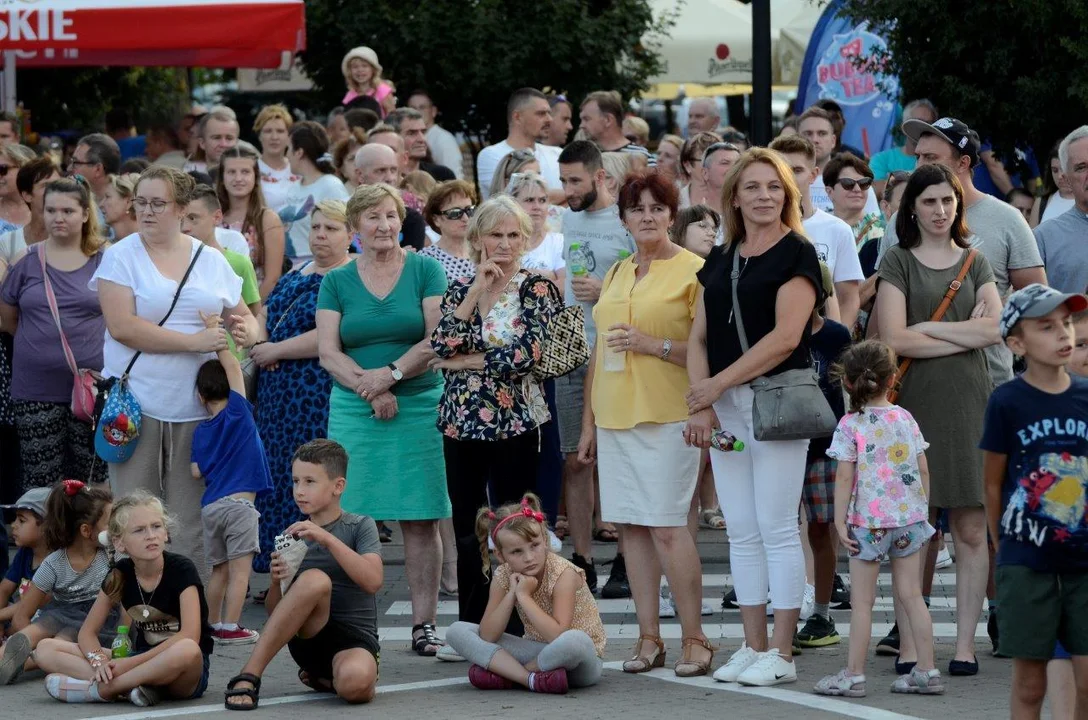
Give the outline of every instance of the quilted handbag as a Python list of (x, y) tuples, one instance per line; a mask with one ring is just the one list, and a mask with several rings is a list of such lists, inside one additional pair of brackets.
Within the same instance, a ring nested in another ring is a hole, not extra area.
[(580, 305), (565, 306), (557, 286), (548, 279), (538, 275), (531, 275), (521, 284), (523, 293), (540, 281), (545, 282), (550, 297), (561, 309), (554, 314), (548, 323), (548, 333), (542, 347), (542, 353), (533, 370), (535, 380), (542, 381), (566, 375), (588, 362), (590, 355), (589, 344), (586, 337), (584, 311)]

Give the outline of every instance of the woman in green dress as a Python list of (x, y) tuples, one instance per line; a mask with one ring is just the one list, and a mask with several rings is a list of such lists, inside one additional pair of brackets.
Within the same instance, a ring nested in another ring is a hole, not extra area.
[(413, 647), (419, 655), (434, 655), (442, 643), (434, 632), (441, 559), (438, 520), (452, 516), (446, 486), (442, 439), (436, 428), (437, 411), (443, 388), (442, 375), (428, 369), (428, 361), (434, 357), (429, 339), (440, 318), (440, 301), (447, 287), (444, 273), (438, 261), (403, 250), (398, 241), (406, 209), (397, 190), (385, 183), (360, 186), (346, 205), (348, 221), (358, 235), (362, 250), (353, 262), (328, 273), (321, 285), (316, 314), (320, 362), (335, 380), (330, 399), (328, 437), (342, 444), (349, 454), (348, 481), (341, 501), (345, 510), (401, 523), (405, 547), (405, 564), (412, 595)]

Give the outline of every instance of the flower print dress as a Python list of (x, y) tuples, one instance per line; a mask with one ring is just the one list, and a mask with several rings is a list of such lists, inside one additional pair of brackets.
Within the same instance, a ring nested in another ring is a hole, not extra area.
[(827, 454), (832, 459), (856, 463), (855, 482), (847, 512), (846, 523), (857, 528), (876, 529), (901, 528), (928, 520), (929, 503), (923, 487), (918, 457), (929, 447), (912, 415), (902, 407), (893, 405), (886, 407), (865, 407), (862, 412), (846, 414), (840, 421)]

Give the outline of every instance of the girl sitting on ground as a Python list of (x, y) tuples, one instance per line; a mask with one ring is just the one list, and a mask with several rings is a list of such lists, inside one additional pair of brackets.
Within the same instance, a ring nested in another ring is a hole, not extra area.
[[(143, 491), (138, 491), (116, 502), (109, 522), (108, 537), (116, 551), (125, 555), (106, 577), (75, 643), (57, 639), (42, 642), (35, 654), (39, 667), (48, 673), (45, 687), (51, 696), (63, 702), (110, 702), (124, 698), (141, 708), (156, 704), (161, 698), (192, 699), (201, 697), (207, 688), (213, 640), (204, 593), (195, 565), (186, 556), (164, 551), (168, 536), (168, 520), (162, 501)], [(120, 607), (123, 624), (131, 628), (132, 655), (113, 659), (109, 645), (100, 642), (102, 629)]]
[[(569, 688), (595, 685), (600, 678), (606, 637), (598, 609), (588, 587), (582, 570), (548, 549), (545, 520), (538, 497), (528, 493), (519, 504), (507, 504), (495, 511), (483, 506), (477, 514), (476, 527), (485, 574), (490, 571), (489, 541), (501, 565), (495, 569), (488, 604), (480, 624), (456, 622), (449, 629), (445, 640), (457, 653), (471, 663), (468, 680), (478, 689), (509, 689), (518, 684), (534, 692), (564, 694)], [(504, 633), (515, 607), (525, 628), (524, 638)]]

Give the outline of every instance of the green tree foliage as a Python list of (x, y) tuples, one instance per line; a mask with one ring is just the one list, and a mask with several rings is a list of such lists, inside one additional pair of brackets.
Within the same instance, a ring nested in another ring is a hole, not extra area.
[(132, 112), (139, 128), (155, 122), (174, 122), (187, 96), (186, 74), (184, 69), (119, 67), (115, 68), (28, 68), (18, 70), (18, 98), (31, 115), (32, 128), (37, 132), (102, 130), (105, 113), (113, 107), (126, 108)]
[(888, 41), (890, 71), (899, 76), (904, 99), (927, 97), (935, 101), (942, 114), (958, 117), (991, 141), (999, 151), (1008, 151), (1015, 144), (1031, 143), (1042, 160), (1053, 143), (1088, 119), (1088, 18), (1088, 4), (1082, 0), (989, 0), (985, 2), (949, 2), (945, 0), (844, 0), (845, 13), (857, 19), (867, 19)]
[(663, 69), (655, 41), (670, 24), (652, 16), (650, 0), (550, 0), (546, 3), (503, 0), (366, 0), (307, 0), (307, 51), (302, 57), (305, 68), (320, 89), (329, 109), (340, 102), (346, 90), (340, 64), (344, 53), (353, 46), (365, 45), (375, 49), (383, 66), (383, 75), (394, 82), (402, 102), (414, 88), (427, 88), (443, 115), (443, 124), (480, 140), (498, 141), (506, 134), (506, 101), (511, 91), (520, 87), (552, 88), (576, 100), (597, 89), (616, 89), (627, 98), (647, 88), (647, 79)]

